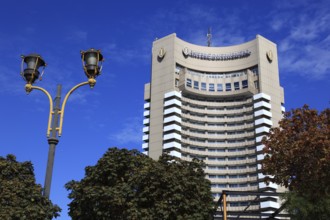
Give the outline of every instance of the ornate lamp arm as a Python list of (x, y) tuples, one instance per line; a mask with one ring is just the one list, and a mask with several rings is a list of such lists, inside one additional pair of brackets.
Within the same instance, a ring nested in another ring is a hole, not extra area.
[(37, 86), (33, 86), (30, 84), (26, 84), (25, 89), (28, 92), (26, 93), (30, 93), (33, 89), (36, 89), (41, 91), (45, 94), (46, 94), (49, 100), (50, 106), (49, 116), (48, 123), (47, 131), (47, 135), (48, 139), (50, 137), (50, 133), (52, 129), (51, 130), (52, 114), (54, 113), (53, 110), (53, 101), (51, 96), (48, 91), (42, 88)]
[(58, 134), (59, 138), (62, 134), (62, 130), (64, 114), (66, 103), (69, 97), (74, 91), (80, 87), (88, 84), (93, 88), (94, 84), (95, 86), (96, 80), (94, 79), (89, 79), (88, 81), (78, 84), (71, 89), (66, 95), (63, 101), (60, 113), (60, 121), (58, 131), (59, 131)]

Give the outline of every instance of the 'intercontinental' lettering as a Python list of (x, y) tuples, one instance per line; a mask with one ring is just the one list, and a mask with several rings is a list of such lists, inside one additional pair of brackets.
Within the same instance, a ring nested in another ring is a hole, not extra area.
[(248, 50), (241, 51), (239, 52), (235, 52), (227, 54), (217, 54), (203, 53), (194, 51), (187, 48), (184, 48), (183, 50), (183, 54), (187, 57), (206, 60), (223, 60), (223, 61), (227, 60), (231, 60), (244, 58), (250, 56), (251, 52)]

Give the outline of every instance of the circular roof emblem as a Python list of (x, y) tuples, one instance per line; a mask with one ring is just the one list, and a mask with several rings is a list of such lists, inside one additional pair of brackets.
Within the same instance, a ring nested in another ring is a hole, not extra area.
[(189, 54), (189, 50), (186, 46), (185, 49), (184, 47), (182, 51), (185, 56), (188, 56)]
[(266, 54), (268, 61), (271, 62), (273, 61), (273, 54), (271, 50), (269, 50)]
[(163, 59), (166, 53), (165, 49), (163, 47), (159, 50), (158, 57), (161, 59)]

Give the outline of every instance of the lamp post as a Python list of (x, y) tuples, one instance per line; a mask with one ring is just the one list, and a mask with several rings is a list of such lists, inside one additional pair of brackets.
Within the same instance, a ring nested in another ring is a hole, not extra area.
[[(61, 85), (57, 85), (57, 92), (53, 103), (52, 98), (48, 91), (40, 87), (33, 85), (37, 79), (41, 79), (43, 75), (46, 63), (40, 55), (36, 54), (31, 54), (26, 56), (22, 56), (21, 75), (26, 82), (25, 89), (28, 95), (33, 89), (39, 90), (46, 94), (49, 100), (50, 108), (47, 131), (47, 136), (49, 147), (48, 157), (45, 180), (43, 195), (49, 199), (52, 176), (56, 145), (58, 144), (59, 140), (58, 138), (62, 135), (62, 130), (65, 106), (70, 95), (78, 88), (85, 85), (89, 85), (92, 89), (96, 83), (96, 77), (99, 76), (102, 70), (103, 56), (99, 50), (91, 49), (86, 51), (81, 51), (81, 58), (84, 71), (88, 79), (88, 81), (83, 82), (75, 86), (66, 94), (62, 104), (61, 103)], [(39, 71), (40, 67), (42, 69), (41, 74)]]

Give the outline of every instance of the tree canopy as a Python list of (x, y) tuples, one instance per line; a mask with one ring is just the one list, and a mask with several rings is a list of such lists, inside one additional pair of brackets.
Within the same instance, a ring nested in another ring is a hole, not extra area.
[[(330, 206), (327, 207), (323, 204), (330, 204), (330, 113), (330, 109), (326, 109), (319, 113), (317, 110), (311, 109), (306, 105), (301, 108), (294, 109), (290, 112), (286, 113), (284, 118), (279, 123), (279, 127), (271, 129), (269, 135), (263, 139), (265, 158), (263, 162), (263, 170), (264, 174), (273, 175), (272, 181), (278, 184), (288, 187), (291, 192), (290, 196), (287, 200), (292, 203), (287, 205), (296, 213), (297, 204), (305, 204), (304, 208), (308, 208), (307, 203), (311, 204), (314, 208), (308, 210), (317, 210), (317, 207), (325, 207), (321, 212), (330, 214)], [(314, 214), (313, 219), (317, 219)]]
[(14, 155), (7, 155), (6, 158), (0, 156), (0, 219), (7, 220), (20, 220), (27, 219), (44, 220), (59, 216), (60, 208), (52, 203), (51, 201), (42, 195), (42, 185), (36, 184), (32, 162), (17, 162)]
[(158, 161), (153, 160), (136, 150), (128, 150), (124, 149), (110, 148), (97, 163), (95, 166), (90, 166), (85, 169), (85, 177), (80, 181), (72, 181), (66, 184), (66, 188), (70, 190), (69, 197), (72, 201), (69, 205), (69, 214), (73, 220), (78, 219), (82, 220), (105, 219), (192, 219), (209, 219), (212, 213), (214, 205), (212, 195), (210, 189), (210, 182), (205, 179), (205, 175), (202, 168), (204, 164), (201, 161), (195, 160), (191, 162), (183, 161), (177, 158), (166, 155), (161, 156)]

